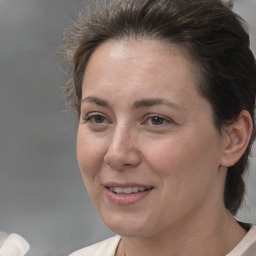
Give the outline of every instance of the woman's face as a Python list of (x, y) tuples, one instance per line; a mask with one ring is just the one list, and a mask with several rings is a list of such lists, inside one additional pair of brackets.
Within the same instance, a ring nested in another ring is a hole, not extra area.
[(90, 196), (106, 224), (115, 232), (124, 236), (152, 236), (181, 224), (185, 220), (207, 215), (222, 201), (222, 196), (225, 176), (220, 166), (223, 152), (222, 138), (214, 126), (212, 109), (208, 101), (199, 94), (196, 87), (195, 68), (188, 59), (177, 47), (154, 41), (121, 41), (109, 41), (99, 46), (92, 55), (85, 70), (82, 91), (81, 118), (78, 130), (77, 144), (78, 160), (83, 177)]

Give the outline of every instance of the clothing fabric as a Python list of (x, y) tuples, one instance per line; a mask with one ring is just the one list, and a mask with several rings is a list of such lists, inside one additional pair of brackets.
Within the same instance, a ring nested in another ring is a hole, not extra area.
[(92, 245), (77, 251), (71, 254), (70, 256), (115, 256), (117, 248), (121, 238), (120, 236), (115, 236), (108, 239), (98, 243)]
[[(70, 256), (115, 256), (116, 251), (121, 238), (120, 236), (115, 236), (113, 237), (85, 248), (77, 251), (71, 254)], [(256, 256), (256, 225), (253, 225), (250, 229), (246, 235), (233, 250), (226, 255), (227, 256)]]
[(246, 235), (232, 251), (225, 256), (256, 256), (256, 225), (253, 225)]

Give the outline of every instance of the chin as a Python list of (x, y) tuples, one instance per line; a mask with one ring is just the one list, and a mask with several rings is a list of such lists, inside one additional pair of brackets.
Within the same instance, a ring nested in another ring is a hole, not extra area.
[(108, 227), (110, 229), (116, 234), (117, 234), (123, 237), (144, 237), (149, 235), (151, 229), (149, 225), (150, 221), (146, 221), (145, 217), (141, 218), (134, 216), (131, 214), (127, 216), (123, 216), (122, 217), (120, 213), (119, 215), (115, 217), (112, 215), (111, 217), (103, 216), (103, 220), (104, 222)]

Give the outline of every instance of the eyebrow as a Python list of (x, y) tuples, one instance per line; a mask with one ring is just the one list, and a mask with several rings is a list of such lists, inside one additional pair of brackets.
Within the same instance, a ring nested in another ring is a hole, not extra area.
[(97, 97), (91, 96), (89, 96), (87, 97), (83, 99), (82, 99), (81, 103), (87, 102), (97, 104), (95, 105), (99, 105), (105, 107), (109, 107), (109, 105), (108, 101)]
[(172, 108), (179, 110), (185, 110), (185, 108), (181, 106), (174, 103), (173, 103), (161, 98), (151, 98), (149, 99), (143, 99), (135, 102), (134, 104), (136, 108), (147, 107), (149, 107), (157, 105), (166, 105)]
[[(185, 109), (185, 108), (181, 106), (161, 98), (151, 98), (147, 99), (143, 99), (134, 102), (134, 106), (136, 109), (146, 107), (151, 107), (157, 105), (166, 105), (170, 107), (175, 109), (184, 111)], [(83, 99), (82, 99), (81, 103), (87, 102), (95, 104), (101, 106), (106, 107), (110, 107), (110, 105), (107, 100), (102, 99), (94, 96), (89, 96)]]

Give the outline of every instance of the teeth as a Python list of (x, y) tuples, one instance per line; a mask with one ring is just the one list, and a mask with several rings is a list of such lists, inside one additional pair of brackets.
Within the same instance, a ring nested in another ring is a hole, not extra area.
[[(128, 188), (124, 188), (123, 191), (125, 194), (129, 194), (133, 192), (133, 188), (131, 187), (126, 187)], [(119, 189), (119, 191), (120, 191), (120, 190)]]
[(139, 191), (139, 187), (133, 187), (132, 191), (133, 193), (137, 193)]
[(121, 187), (109, 187), (109, 189), (113, 192), (117, 193), (118, 194), (128, 194), (140, 192), (147, 190), (147, 188), (143, 187), (123, 187), (125, 188)]

